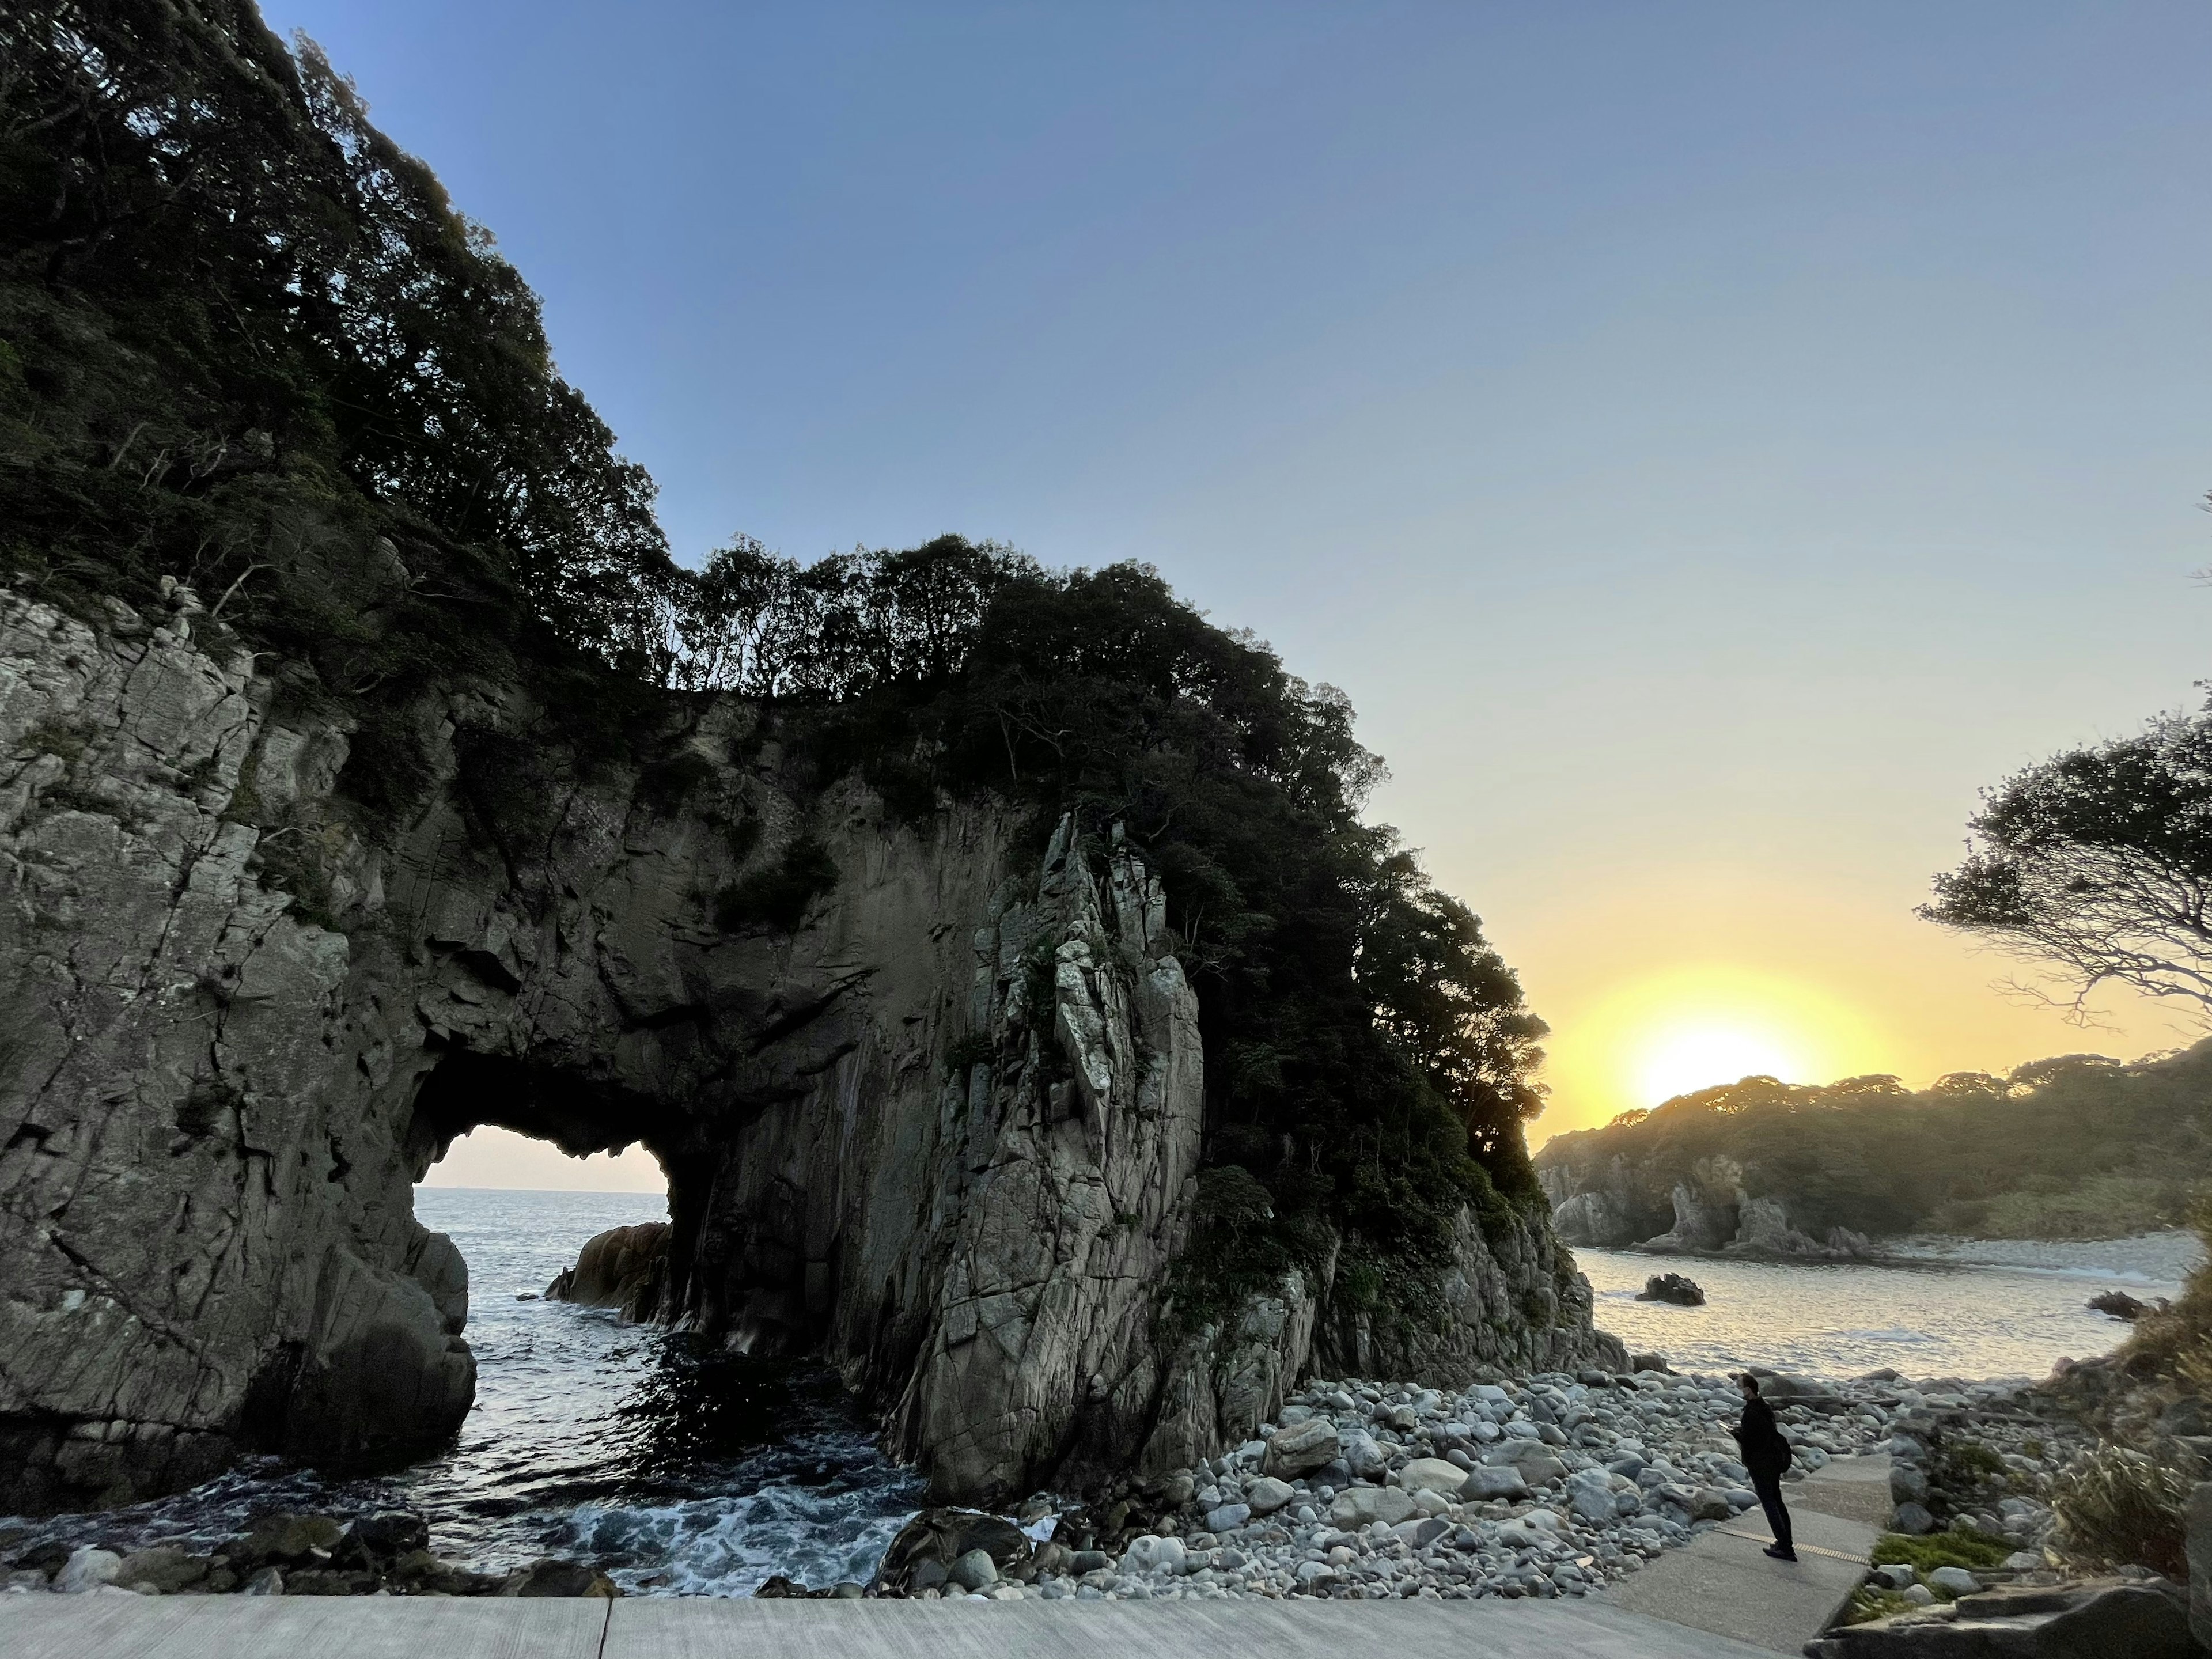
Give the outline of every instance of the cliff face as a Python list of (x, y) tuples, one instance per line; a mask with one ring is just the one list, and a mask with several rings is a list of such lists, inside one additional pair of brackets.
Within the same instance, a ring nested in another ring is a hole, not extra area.
[[(1120, 1468), (1186, 1464), (1267, 1418), (1310, 1355), (1338, 1369), (1465, 1375), (1481, 1364), (1571, 1364), (1613, 1351), (1589, 1331), (1587, 1293), (1540, 1218), (1493, 1241), (1466, 1218), (1432, 1335), (1381, 1337), (1300, 1276), (1164, 1348), (1159, 1297), (1189, 1227), (1205, 1100), (1196, 1001), (1168, 944), (1161, 889), (1134, 850), (1058, 832), (1041, 862), (1000, 808), (960, 804), (911, 825), (852, 781), (816, 789), (741, 700), (673, 705), (647, 765), (531, 776), (513, 818), (490, 833), (461, 805), (485, 760), (466, 734), (516, 728), (526, 714), (495, 687), (425, 698), (423, 736), (438, 778), (405, 820), (364, 836), (331, 799), (350, 733), (293, 693), (281, 665), (210, 656), (191, 638), (198, 602), (180, 589), (160, 626), (119, 605), (101, 628), (0, 592), (0, 867), (9, 885), (0, 963), (0, 1510), (113, 1503), (198, 1480), (249, 1447), (336, 1460), (403, 1457), (451, 1433), (471, 1401), (465, 1263), (411, 1216), (411, 1187), (458, 1133), (495, 1122), (583, 1152), (642, 1141), (668, 1171), (672, 1230), (656, 1314), (751, 1351), (823, 1354), (885, 1409), (892, 1439), (945, 1496), (979, 1497)], [(783, 873), (786, 915), (747, 900)]]

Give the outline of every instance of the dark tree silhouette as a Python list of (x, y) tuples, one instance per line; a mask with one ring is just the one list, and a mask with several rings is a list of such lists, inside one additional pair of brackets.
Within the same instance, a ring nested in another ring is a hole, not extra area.
[(2020, 773), (1988, 794), (1970, 827), (1976, 839), (1959, 867), (1936, 878), (1934, 900), (1917, 911), (1924, 919), (1975, 933), (2015, 954), (2059, 968), (2065, 988), (2059, 996), (2077, 1019), (2087, 1019), (2088, 999), (2104, 984), (2118, 982), (2152, 996), (2182, 1002), (2200, 1024), (2212, 1021), (2212, 712), (2160, 717), (2136, 735), (2064, 753)]

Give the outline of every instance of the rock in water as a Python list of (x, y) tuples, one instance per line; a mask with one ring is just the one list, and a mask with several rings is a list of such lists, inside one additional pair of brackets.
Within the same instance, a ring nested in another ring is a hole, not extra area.
[(542, 1559), (511, 1576), (499, 1591), (500, 1595), (517, 1597), (620, 1597), (623, 1592), (605, 1574), (582, 1564), (561, 1559)]
[[(880, 1593), (907, 1595), (925, 1589), (939, 1589), (948, 1582), (961, 1583), (959, 1563), (980, 1553), (992, 1564), (994, 1579), (1005, 1576), (1033, 1557), (1030, 1540), (1017, 1527), (1002, 1518), (981, 1512), (950, 1507), (926, 1509), (903, 1526), (884, 1552), (874, 1584)], [(963, 1589), (982, 1588), (981, 1584), (961, 1584)], [(973, 1565), (964, 1571), (974, 1577)]]
[(83, 1594), (115, 1582), (124, 1559), (117, 1553), (87, 1545), (74, 1551), (54, 1577), (53, 1589), (64, 1594)]
[(2090, 1298), (2087, 1305), (2089, 1309), (2124, 1321), (2134, 1321), (2147, 1311), (2146, 1304), (2124, 1291), (2112, 1289)]
[(659, 1310), (665, 1280), (671, 1229), (667, 1222), (649, 1222), (612, 1229), (594, 1237), (584, 1245), (574, 1265), (559, 1273), (547, 1287), (544, 1297), (586, 1306), (619, 1309), (624, 1320), (635, 1323), (654, 1317)]
[(1685, 1306), (1703, 1306), (1706, 1299), (1702, 1288), (1680, 1273), (1668, 1273), (1648, 1277), (1644, 1289), (1635, 1298), (1641, 1301), (1662, 1301)]

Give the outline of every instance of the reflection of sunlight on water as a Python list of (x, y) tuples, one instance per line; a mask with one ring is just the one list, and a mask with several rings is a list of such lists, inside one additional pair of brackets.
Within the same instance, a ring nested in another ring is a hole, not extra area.
[[(1596, 1322), (1637, 1351), (1660, 1351), (1679, 1370), (1712, 1371), (1753, 1363), (1792, 1370), (1850, 1376), (1888, 1365), (1921, 1376), (2043, 1376), (2060, 1357), (2084, 1357), (2112, 1348), (2127, 1328), (2084, 1305), (2102, 1283), (2172, 1296), (2178, 1285), (2145, 1282), (2138, 1274), (2094, 1270), (1841, 1263), (1792, 1264), (1653, 1255), (1579, 1248), (1573, 1254), (1596, 1294)], [(1648, 1276), (1669, 1270), (1686, 1273), (1705, 1288), (1708, 1302), (1694, 1309), (1634, 1299)]]

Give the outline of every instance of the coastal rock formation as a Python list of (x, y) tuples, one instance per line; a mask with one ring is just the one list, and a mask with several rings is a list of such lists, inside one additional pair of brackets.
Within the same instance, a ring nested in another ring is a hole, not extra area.
[(465, 1263), (413, 1218), (410, 1188), (457, 1134), (494, 1123), (585, 1153), (642, 1142), (669, 1171), (671, 1218), (657, 1274), (602, 1263), (627, 1308), (755, 1352), (822, 1354), (885, 1411), (891, 1440), (946, 1498), (980, 1496), (1111, 1468), (1182, 1464), (1249, 1435), (1310, 1362), (1466, 1379), (1484, 1365), (1570, 1365), (1618, 1349), (1590, 1329), (1588, 1291), (1539, 1213), (1484, 1226), (1462, 1212), (1436, 1328), (1410, 1334), (1332, 1302), (1328, 1273), (1298, 1275), (1164, 1344), (1160, 1297), (1188, 1233), (1205, 1109), (1196, 1002), (1168, 941), (1161, 886), (1134, 848), (1060, 825), (1042, 853), (1018, 817), (984, 799), (902, 817), (853, 776), (823, 781), (762, 706), (731, 697), (675, 700), (633, 758), (584, 764), (542, 736), (545, 715), (498, 685), (425, 689), (416, 735), (434, 777), (383, 821), (339, 808), (336, 787), (383, 752), (280, 664), (199, 647), (199, 600), (177, 586), (163, 615), (114, 604), (100, 625), (0, 592), (0, 866), (9, 885), (0, 970), (7, 1060), (0, 1126), (0, 1510), (112, 1504), (197, 1480), (255, 1447), (339, 1462), (391, 1462), (450, 1436), (471, 1401)]
[(574, 1265), (557, 1274), (544, 1293), (545, 1299), (621, 1310), (625, 1321), (635, 1322), (656, 1316), (664, 1296), (671, 1231), (668, 1223), (651, 1222), (608, 1230), (586, 1243)]
[(1864, 1234), (1835, 1224), (1817, 1237), (1793, 1222), (1788, 1200), (1773, 1193), (1752, 1193), (1759, 1177), (1737, 1160), (1723, 1156), (1698, 1158), (1671, 1182), (1662, 1169), (1635, 1166), (1619, 1155), (1587, 1164), (1548, 1146), (1538, 1160), (1539, 1174), (1553, 1205), (1554, 1231), (1565, 1244), (1686, 1253), (1726, 1252), (1755, 1256), (1838, 1260), (1867, 1259), (1880, 1255)]

